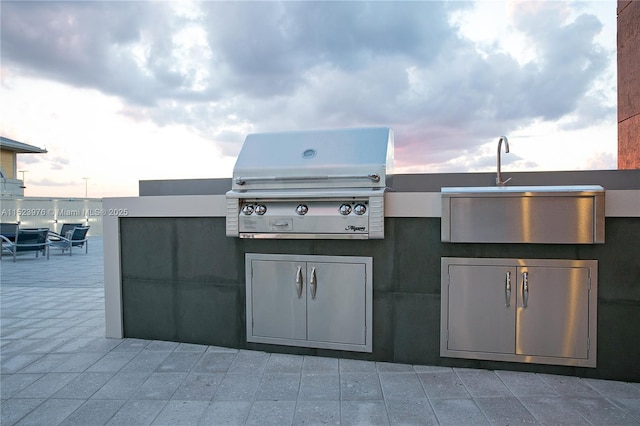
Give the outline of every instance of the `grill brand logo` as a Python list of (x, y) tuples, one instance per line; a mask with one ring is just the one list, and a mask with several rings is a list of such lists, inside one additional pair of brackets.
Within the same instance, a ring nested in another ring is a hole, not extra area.
[(366, 227), (364, 226), (358, 226), (350, 225), (346, 227), (345, 228), (346, 231), (360, 232), (364, 232), (366, 231)]
[(310, 159), (315, 157), (317, 153), (317, 152), (315, 149), (311, 148), (308, 149), (307, 149), (302, 153), (302, 157), (305, 159)]

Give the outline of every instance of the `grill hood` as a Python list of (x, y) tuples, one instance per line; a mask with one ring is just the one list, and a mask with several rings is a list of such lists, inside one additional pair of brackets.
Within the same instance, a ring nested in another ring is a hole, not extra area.
[[(369, 222), (373, 216), (378, 228), (383, 220), (383, 195), (389, 178), (393, 172), (393, 130), (385, 127), (249, 134), (246, 138), (237, 159), (233, 172), (231, 191), (227, 192), (227, 235), (252, 238), (381, 238), (379, 229), (371, 235)], [(368, 208), (358, 217), (340, 214), (340, 206), (345, 203), (355, 206), (360, 203)], [(242, 209), (247, 202), (254, 206), (268, 202), (267, 212), (260, 216), (243, 214)], [(301, 204), (309, 207), (308, 214), (296, 214), (296, 207)]]
[(386, 175), (392, 173), (393, 165), (393, 132), (388, 128), (349, 129), (251, 134), (247, 136), (237, 159), (233, 172), (232, 191), (246, 191), (270, 189), (339, 188), (384, 188), (386, 184)]

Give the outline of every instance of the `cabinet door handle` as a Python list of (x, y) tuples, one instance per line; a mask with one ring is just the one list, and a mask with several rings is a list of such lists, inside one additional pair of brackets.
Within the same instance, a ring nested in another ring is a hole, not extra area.
[(510, 271), (506, 271), (505, 284), (505, 303), (506, 307), (510, 307), (511, 291), (511, 275)]
[(297, 267), (296, 278), (296, 286), (297, 294), (298, 298), (301, 298), (303, 285), (303, 282), (302, 267), (300, 266)]
[(315, 299), (316, 297), (317, 284), (316, 269), (315, 267), (312, 267), (311, 272), (310, 281), (309, 279), (309, 284), (311, 292), (312, 299)]
[(522, 307), (526, 309), (528, 302), (528, 295), (529, 291), (528, 282), (528, 272), (524, 272), (523, 274), (522, 287), (522, 295), (523, 299), (522, 302)]

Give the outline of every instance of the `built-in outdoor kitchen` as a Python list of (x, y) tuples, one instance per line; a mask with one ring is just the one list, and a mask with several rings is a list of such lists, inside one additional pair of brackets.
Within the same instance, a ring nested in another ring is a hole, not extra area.
[(532, 371), (640, 382), (640, 170), (556, 172), (500, 171), (500, 137), (497, 173), (393, 174), (394, 134), (388, 127), (247, 134), (230, 179), (140, 181), (140, 197), (104, 199), (104, 208), (127, 213), (104, 218), (105, 297), (107, 337), (153, 339), (279, 352), (418, 364)]

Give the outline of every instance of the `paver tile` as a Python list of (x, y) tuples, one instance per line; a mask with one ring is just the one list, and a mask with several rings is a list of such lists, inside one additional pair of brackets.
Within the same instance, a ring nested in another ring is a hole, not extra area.
[(169, 401), (153, 400), (130, 400), (123, 404), (122, 406), (108, 422), (107, 425), (112, 426), (128, 426), (135, 425), (139, 426), (150, 425)]
[(247, 419), (252, 403), (247, 401), (213, 401), (207, 408), (203, 414), (200, 421), (202, 425), (230, 425), (243, 425)]
[[(48, 262), (35, 262), (28, 259), (15, 263), (3, 260), (0, 284), (0, 398), (0, 424), (92, 425), (97, 424), (120, 425), (180, 424), (219, 425), (359, 424), (370, 425), (470, 425), (477, 424), (640, 425), (640, 384), (513, 371), (495, 371), (283, 354), (204, 345), (132, 338), (117, 339), (105, 338), (103, 270), (100, 238), (92, 241), (89, 254), (71, 258), (57, 254)], [(53, 270), (74, 269), (73, 277), (42, 273)]]

